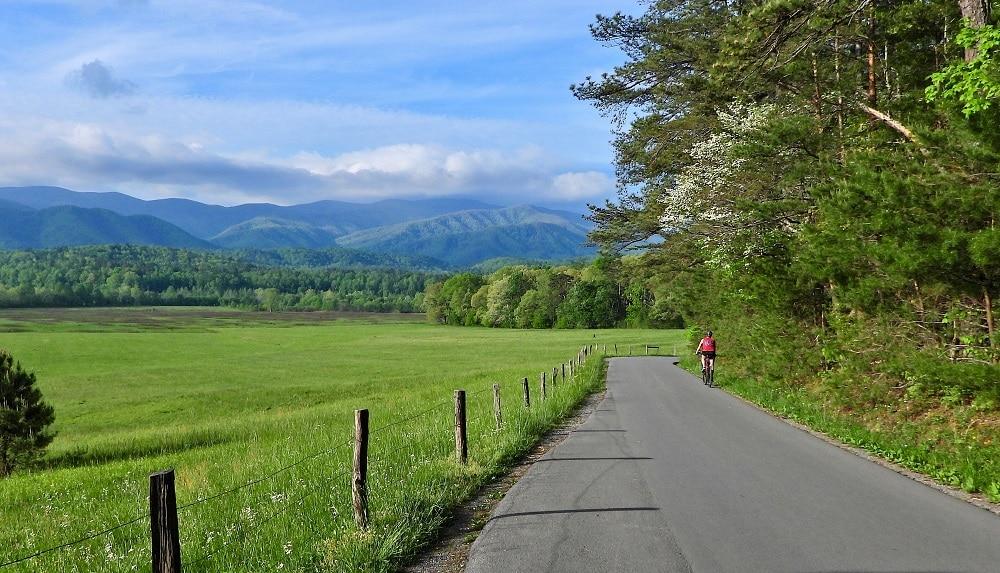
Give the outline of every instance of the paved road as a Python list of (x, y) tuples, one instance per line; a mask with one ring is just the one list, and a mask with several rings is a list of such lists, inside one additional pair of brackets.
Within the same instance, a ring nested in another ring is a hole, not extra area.
[(674, 367), (672, 358), (614, 358), (610, 365), (607, 397), (585, 424), (533, 466), (498, 506), (471, 550), (467, 573), (558, 572), (816, 572), (1000, 572), (1000, 518), (842, 450), (756, 410), (720, 390), (706, 388), (696, 378)]

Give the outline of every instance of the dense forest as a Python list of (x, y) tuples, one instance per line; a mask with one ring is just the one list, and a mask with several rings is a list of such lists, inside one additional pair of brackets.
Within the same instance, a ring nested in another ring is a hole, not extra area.
[[(423, 307), (423, 293), (427, 284), (439, 276), (422, 272), (383, 268), (305, 268), (351, 258), (341, 251), (320, 252), (305, 256), (296, 249), (271, 253), (206, 251), (122, 245), (66, 248), (25, 251), (0, 251), (0, 307), (109, 306), (149, 305), (205, 305), (267, 310), (331, 310), (420, 312)], [(266, 266), (248, 262), (244, 257), (272, 263)]]
[(591, 29), (596, 41), (621, 49), (625, 61), (608, 74), (588, 79), (570, 89), (614, 121), (619, 200), (591, 207), (592, 239), (610, 251), (622, 252), (655, 236), (638, 263), (689, 324), (716, 330), (725, 366), (767, 380), (814, 386), (840, 405), (895, 408), (927, 399), (993, 412), (1000, 404), (1000, 352), (995, 319), (1000, 280), (1000, 32), (995, 19), (997, 4), (982, 0), (661, 0), (650, 3), (644, 15), (599, 17)]
[(590, 328), (662, 326), (682, 326), (680, 318), (670, 306), (668, 293), (657, 293), (649, 287), (635, 258), (600, 257), (588, 265), (542, 266), (509, 265), (485, 276), (473, 273), (459, 273), (441, 282), (431, 283), (426, 290), (425, 306), (429, 321), (445, 324), (517, 328)]

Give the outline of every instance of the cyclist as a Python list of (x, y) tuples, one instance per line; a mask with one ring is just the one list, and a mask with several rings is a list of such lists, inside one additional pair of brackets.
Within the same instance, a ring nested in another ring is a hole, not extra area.
[(716, 354), (716, 343), (712, 331), (708, 331), (707, 334), (700, 342), (696, 353), (701, 356), (702, 372), (704, 373), (710, 365), (714, 371), (714, 362)]

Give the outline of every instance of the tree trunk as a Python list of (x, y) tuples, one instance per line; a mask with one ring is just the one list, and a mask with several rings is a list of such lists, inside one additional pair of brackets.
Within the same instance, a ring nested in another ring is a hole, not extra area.
[(837, 117), (838, 139), (839, 152), (838, 156), (840, 164), (844, 164), (846, 155), (844, 139), (844, 118), (843, 111), (844, 101), (841, 89), (840, 54), (840, 50), (839, 33), (834, 38), (834, 59), (835, 78), (837, 94)]
[(811, 56), (812, 58), (812, 70), (814, 86), (813, 103), (815, 111), (818, 130), (822, 131), (822, 97), (820, 87), (818, 69), (818, 63), (816, 55), (814, 51)]
[[(989, 22), (990, 14), (990, 0), (958, 0), (963, 18), (969, 20), (969, 26), (973, 28), (980, 28)], [(965, 61), (970, 62), (975, 58), (978, 52), (977, 48), (967, 48), (965, 51)]]
[(867, 45), (867, 74), (868, 78), (867, 97), (869, 106), (875, 107), (878, 101), (877, 96), (876, 50), (875, 44), (876, 22), (873, 7), (869, 15), (869, 25)]
[(997, 357), (995, 351), (997, 347), (997, 343), (995, 333), (994, 319), (992, 309), (992, 299), (987, 288), (984, 287), (983, 291), (986, 314), (987, 325), (990, 347), (993, 352), (993, 360), (996, 361)]

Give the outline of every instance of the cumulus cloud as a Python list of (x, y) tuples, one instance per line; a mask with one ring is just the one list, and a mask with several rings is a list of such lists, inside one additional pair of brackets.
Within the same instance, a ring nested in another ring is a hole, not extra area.
[[(597, 172), (559, 172), (557, 164), (537, 147), (512, 150), (484, 149), (458, 150), (436, 145), (416, 144), (391, 145), (326, 156), (318, 153), (301, 153), (288, 157), (238, 157), (215, 152), (196, 142), (183, 142), (155, 135), (139, 137), (90, 124), (50, 123), (32, 133), (20, 130), (20, 137), (0, 141), (0, 184), (57, 184), (84, 190), (121, 190), (141, 196), (186, 196), (225, 203), (268, 201), (287, 204), (325, 199), (365, 201), (393, 197), (473, 196), (499, 202), (567, 203), (592, 198), (605, 192), (610, 184), (607, 176)], [(38, 180), (38, 173), (45, 173), (45, 180)]]
[(135, 92), (136, 85), (129, 81), (115, 77), (113, 70), (98, 59), (84, 64), (78, 69), (70, 73), (67, 80), (70, 84), (76, 86), (92, 97), (101, 99), (129, 95)]
[(614, 182), (607, 174), (596, 171), (586, 171), (584, 172), (571, 172), (559, 174), (553, 179), (552, 188), (554, 197), (569, 201), (584, 200), (610, 194), (614, 188)]

